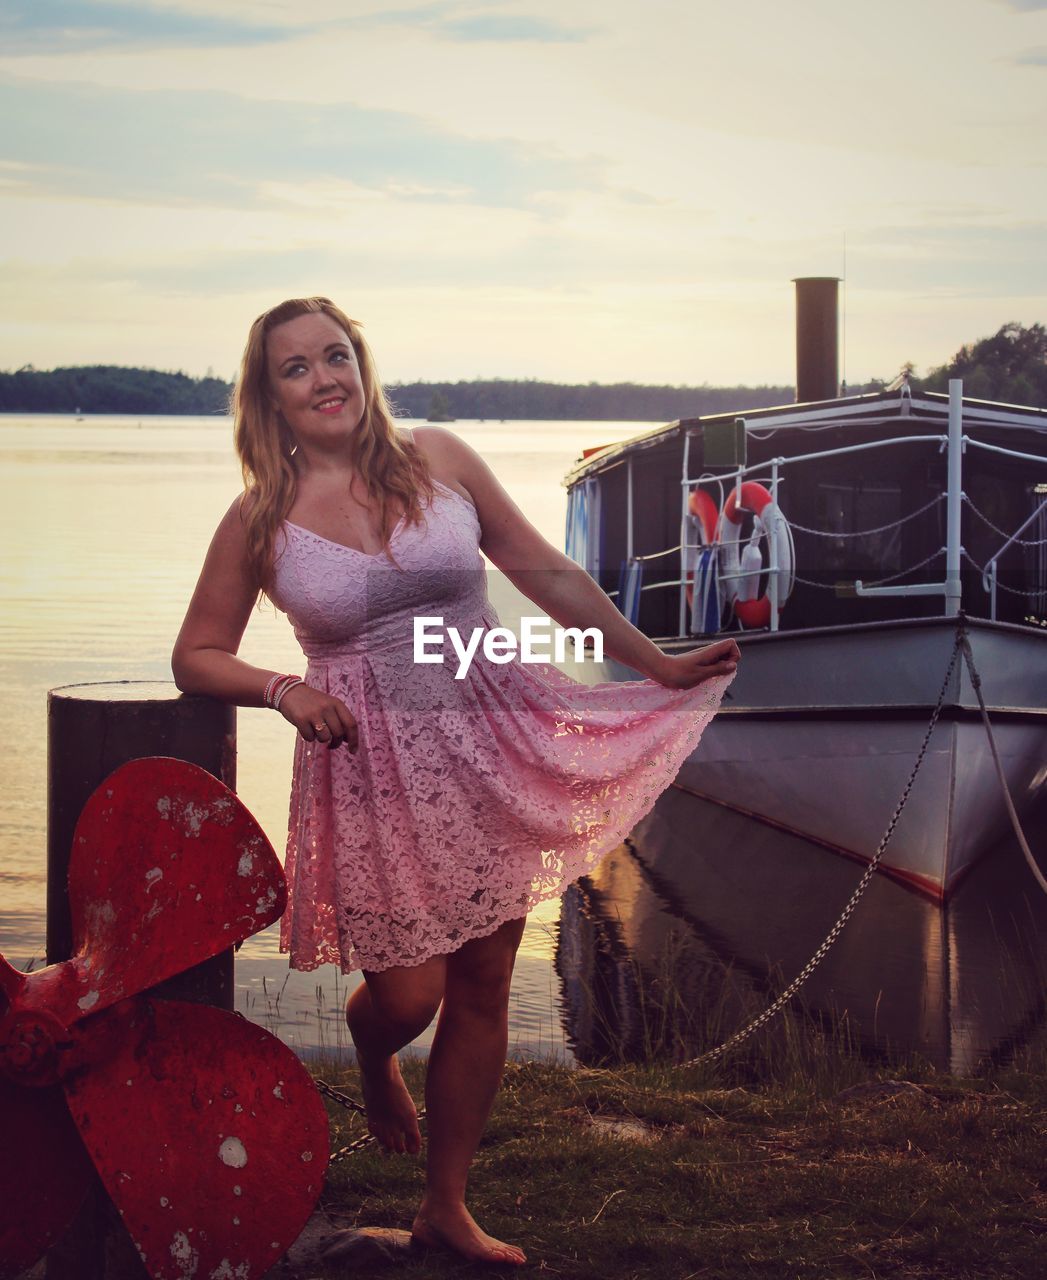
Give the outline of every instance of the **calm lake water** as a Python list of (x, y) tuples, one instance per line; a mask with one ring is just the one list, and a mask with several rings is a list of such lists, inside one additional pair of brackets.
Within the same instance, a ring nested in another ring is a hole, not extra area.
[[(241, 487), (226, 419), (1, 417), (0, 418), (6, 502), (0, 510), (0, 759), (5, 783), (0, 801), (0, 950), (19, 967), (42, 963), (44, 940), (47, 689), (98, 680), (170, 680), (169, 653), (215, 525)], [(594, 1062), (611, 1045), (641, 1049), (669, 965), (680, 1033), (692, 1022), (728, 1035), (767, 1003), (816, 951), (860, 877), (862, 869), (813, 845), (671, 788), (629, 839), (563, 897), (531, 913), (515, 972), (510, 1013), (512, 1043), (520, 1053)], [(880, 876), (803, 992), (813, 1016), (846, 1014), (859, 1044), (873, 1055), (888, 1047), (918, 1049), (939, 1066), (964, 1072), (1043, 1031), (1047, 940), (1047, 904), (1009, 835), (973, 872), (945, 911)], [(568, 422), (458, 423), (453, 427), (484, 456), (514, 499), (552, 544), (562, 547), (566, 501), (561, 479), (583, 448), (626, 438), (648, 425)], [(247, 942), (237, 957), (236, 1007), (301, 1050), (349, 1044), (341, 1007), (360, 974), (344, 978), (331, 965), (309, 975), (290, 972), (273, 928)], [(239, 709), (238, 791), (282, 856), (294, 733), (285, 720), (263, 709)], [(244, 659), (270, 669), (299, 670), (302, 658), (286, 618), (270, 608), (254, 613), (240, 651)], [(1047, 811), (1025, 825), (1034, 848), (1044, 852)]]
[[(170, 651), (215, 526), (241, 487), (228, 419), (169, 417), (62, 417), (2, 415), (0, 419), (0, 455), (7, 497), (0, 513), (0, 668), (5, 696), (0, 701), (0, 760), (4, 781), (0, 810), (0, 950), (16, 965), (42, 964), (44, 952), (46, 855), (46, 695), (53, 686), (116, 680), (170, 680)], [(521, 509), (551, 543), (563, 547), (566, 501), (562, 477), (584, 448), (626, 438), (655, 423), (515, 422), (458, 422), (453, 428), (482, 454)], [(290, 972), (274, 927), (246, 942), (237, 958), (237, 1007), (300, 1048), (347, 1042), (341, 1008), (359, 973), (344, 978), (330, 965), (308, 975)], [(565, 1042), (553, 956), (559, 900), (532, 912), (514, 975), (510, 1036), (521, 1052), (571, 1057)], [(263, 708), (238, 710), (238, 792), (283, 857), (294, 732), (284, 719)], [(304, 663), (286, 617), (268, 606), (251, 617), (239, 655), (267, 669), (298, 671)]]

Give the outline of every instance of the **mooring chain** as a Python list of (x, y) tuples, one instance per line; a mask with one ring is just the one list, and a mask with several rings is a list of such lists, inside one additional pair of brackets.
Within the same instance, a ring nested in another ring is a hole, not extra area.
[(316, 1079), (315, 1083), (320, 1092), (345, 1108), (362, 1114), (366, 1114), (365, 1106), (348, 1095), (332, 1086), (321, 1079)]
[[(1017, 816), (998, 754), (963, 618), (959, 616), (954, 646), (939, 695), (910, 776), (878, 847), (852, 895), (827, 936), (808, 962), (768, 1008), (750, 1023), (718, 1046), (674, 1067), (678, 1069), (700, 1065), (719, 1057), (746, 1040), (775, 1016), (801, 987), (830, 949), (853, 913), (878, 867), (905, 805), (925, 755), (942, 709), (958, 656), (963, 653), (988, 736), (994, 762), (1004, 793), (1010, 818), (1027, 862), (1041, 888), (1047, 893), (1047, 883), (1033, 857)], [(321, 1080), (316, 1080), (318, 1090), (342, 1106), (365, 1115), (366, 1108), (350, 1096)], [(328, 1163), (336, 1164), (376, 1140), (368, 1133), (332, 1154)], [(418, 1112), (419, 1120), (425, 1116), (425, 1108)]]
[(878, 848), (850, 899), (826, 938), (802, 970), (769, 1007), (748, 1025), (715, 1048), (676, 1066), (682, 1068), (699, 1065), (719, 1057), (748, 1038), (775, 1016), (803, 984), (827, 953), (846, 924), (858, 903), (877, 868), (905, 804), (925, 754), (943, 705), (951, 678), (965, 637), (963, 620), (961, 616), (951, 658), (936, 705), (910, 777)]
[[(344, 1108), (366, 1116), (366, 1109), (364, 1105), (321, 1079), (315, 1079), (317, 1090)], [(328, 1163), (332, 1165), (342, 1161), (352, 1154), (376, 1141), (374, 1134), (366, 1134), (331, 1154)], [(424, 1118), (426, 1112), (424, 1107), (418, 1113), (418, 1120)]]

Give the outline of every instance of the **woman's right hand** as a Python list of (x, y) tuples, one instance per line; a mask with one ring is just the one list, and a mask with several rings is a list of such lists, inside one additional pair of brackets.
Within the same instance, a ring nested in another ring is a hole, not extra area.
[(731, 674), (736, 670), (740, 657), (740, 650), (733, 638), (729, 637), (677, 655), (661, 655), (657, 669), (651, 672), (652, 677), (664, 686), (679, 689), (689, 689), (711, 678)]
[(335, 696), (315, 689), (303, 683), (292, 687), (281, 697), (278, 711), (295, 727), (306, 742), (319, 741), (331, 749), (345, 743), (351, 753), (355, 753), (358, 747), (358, 726), (355, 718), (345, 703)]

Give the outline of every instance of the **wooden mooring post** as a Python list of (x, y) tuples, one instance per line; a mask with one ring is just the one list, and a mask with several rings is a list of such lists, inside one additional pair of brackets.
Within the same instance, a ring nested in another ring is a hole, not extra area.
[[(207, 698), (182, 695), (172, 681), (114, 681), (56, 687), (48, 693), (47, 897), (46, 956), (48, 965), (71, 957), (72, 945), (68, 874), (73, 832), (86, 800), (111, 772), (130, 760), (162, 755), (198, 764), (234, 791), (236, 770), (236, 707)], [(138, 1280), (147, 1274), (99, 1180), (67, 1234), (47, 1255), (46, 1280)], [(154, 989), (157, 995), (209, 1004), (232, 1011), (234, 997), (233, 948)]]

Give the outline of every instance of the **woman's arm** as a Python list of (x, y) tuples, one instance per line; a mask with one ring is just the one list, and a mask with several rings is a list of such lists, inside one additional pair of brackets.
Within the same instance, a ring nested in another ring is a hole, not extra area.
[(249, 575), (239, 498), (225, 514), (212, 539), (196, 587), (174, 647), (171, 663), (175, 683), (182, 692), (207, 695), (242, 706), (262, 706), (265, 687), (272, 674), (235, 657), (258, 593)]
[[(241, 706), (264, 707), (264, 693), (270, 678), (278, 673), (254, 666), (235, 656), (259, 591), (250, 574), (239, 498), (225, 514), (212, 539), (201, 573), (173, 650), (171, 662), (175, 684), (184, 693), (205, 695)], [(357, 743), (356, 720), (341, 700), (303, 684), (291, 687), (280, 700), (279, 712), (310, 742), (318, 737), (327, 742), (327, 731), (317, 731), (316, 725), (326, 725), (332, 737), (327, 745), (335, 746), (344, 741), (355, 751)]]
[(674, 657), (666, 654), (624, 617), (607, 595), (584, 569), (549, 543), (525, 517), (479, 454), (453, 433), (437, 427), (424, 428), (425, 448), (471, 493), (482, 527), (481, 550), (522, 592), (562, 627), (598, 627), (603, 633), (605, 654), (669, 687), (688, 688), (714, 676), (732, 673), (741, 654), (735, 641), (728, 638)]

